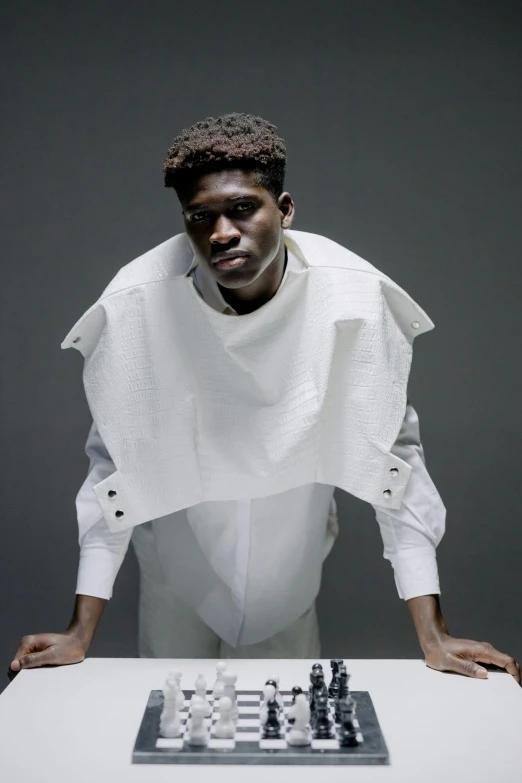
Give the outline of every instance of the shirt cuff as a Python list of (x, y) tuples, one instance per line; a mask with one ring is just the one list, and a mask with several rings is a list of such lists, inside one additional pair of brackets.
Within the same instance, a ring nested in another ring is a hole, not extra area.
[(396, 586), (401, 599), (405, 600), (424, 595), (441, 594), (435, 548), (427, 547), (402, 551), (393, 556), (392, 561)]
[(76, 593), (105, 599), (109, 600), (112, 596), (113, 586), (118, 572), (121, 566), (123, 558), (107, 549), (87, 549), (81, 549), (80, 555), (77, 579)]

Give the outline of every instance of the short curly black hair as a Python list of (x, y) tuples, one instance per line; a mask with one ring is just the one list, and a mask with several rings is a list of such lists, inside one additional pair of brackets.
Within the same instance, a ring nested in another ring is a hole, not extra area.
[(165, 187), (173, 187), (179, 198), (189, 184), (204, 174), (228, 168), (240, 168), (252, 171), (258, 184), (266, 188), (276, 200), (283, 191), (286, 166), (286, 148), (283, 139), (276, 135), (276, 126), (262, 118), (251, 114), (234, 112), (216, 117), (209, 117), (183, 130), (173, 141), (163, 165)]

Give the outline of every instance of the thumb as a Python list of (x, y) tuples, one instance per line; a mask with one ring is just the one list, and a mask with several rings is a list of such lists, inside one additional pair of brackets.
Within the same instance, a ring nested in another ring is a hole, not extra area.
[(52, 660), (53, 656), (47, 651), (40, 652), (32, 653), (20, 657), (11, 663), (11, 668), (15, 671), (19, 671), (14, 665), (18, 663), (20, 669), (24, 668), (34, 668), (54, 662)]
[(488, 678), (488, 673), (486, 669), (472, 660), (465, 660), (455, 656), (452, 660), (454, 666), (453, 671), (464, 675), (470, 677), (484, 679)]

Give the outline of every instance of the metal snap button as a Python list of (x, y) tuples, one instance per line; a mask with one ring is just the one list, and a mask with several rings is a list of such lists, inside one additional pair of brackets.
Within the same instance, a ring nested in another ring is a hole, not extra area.
[(115, 513), (116, 517), (122, 517), (124, 514), (124, 512), (120, 510), (117, 510)]
[(383, 493), (383, 495), (387, 497), (391, 497), (392, 495), (392, 491), (388, 489), (386, 489)]
[(393, 467), (395, 468), (390, 469), (390, 474), (392, 477), (396, 477), (397, 476), (399, 472), (397, 468)]
[(74, 338), (72, 342), (75, 343), (79, 342), (81, 339), (80, 335), (79, 337)]
[(418, 321), (414, 321), (410, 323), (413, 329), (417, 329), (421, 326), (420, 325)]
[(108, 497), (112, 498), (116, 496), (116, 491), (112, 490), (111, 489), (108, 493)]

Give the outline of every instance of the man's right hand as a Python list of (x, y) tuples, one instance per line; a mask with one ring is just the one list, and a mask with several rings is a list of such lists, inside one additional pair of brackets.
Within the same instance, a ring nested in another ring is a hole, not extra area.
[(8, 676), (11, 681), (22, 668), (33, 668), (48, 665), (62, 665), (78, 663), (84, 660), (86, 652), (86, 645), (74, 631), (69, 631), (61, 634), (51, 633), (46, 633), (24, 636), (21, 641), (15, 656), (9, 667)]

